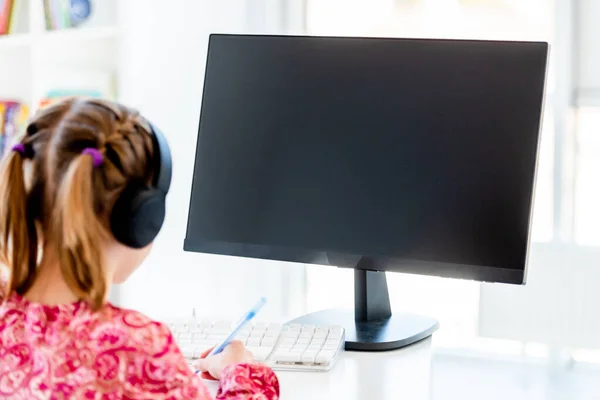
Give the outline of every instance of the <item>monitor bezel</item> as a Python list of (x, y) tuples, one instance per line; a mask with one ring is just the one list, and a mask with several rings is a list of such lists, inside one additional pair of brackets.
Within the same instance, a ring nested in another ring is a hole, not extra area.
[[(209, 41), (206, 62), (206, 70), (210, 61), (210, 51), (214, 38), (223, 37), (293, 38), (332, 39), (396, 40), (450, 42), (528, 43), (545, 46), (546, 61), (541, 103), (541, 111), (538, 128), (536, 156), (530, 203), (528, 233), (523, 268), (510, 269), (491, 266), (462, 264), (372, 256), (335, 253), (320, 251), (237, 243), (195, 240), (186, 237), (184, 241), (184, 251), (226, 256), (304, 264), (310, 264), (348, 268), (357, 268), (359, 259), (367, 257), (372, 261), (367, 265), (374, 266), (372, 270), (403, 273), (486, 282), (524, 285), (526, 281), (531, 245), (531, 231), (533, 216), (533, 206), (539, 171), (539, 159), (543, 114), (545, 109), (550, 47), (549, 43), (544, 41), (526, 41), (475, 39), (369, 37), (359, 36), (325, 36), (303, 35), (247, 34), (236, 34), (214, 33), (209, 35)], [(201, 106), (196, 147), (197, 154), (201, 139), (202, 107)], [(206, 85), (203, 86), (202, 98), (204, 99)], [(191, 222), (188, 214), (187, 231)], [(190, 196), (190, 209), (192, 206), (192, 196)], [(194, 160), (194, 171), (196, 168), (196, 159)], [(194, 191), (194, 181), (190, 190)], [(204, 82), (208, 78), (205, 73)]]

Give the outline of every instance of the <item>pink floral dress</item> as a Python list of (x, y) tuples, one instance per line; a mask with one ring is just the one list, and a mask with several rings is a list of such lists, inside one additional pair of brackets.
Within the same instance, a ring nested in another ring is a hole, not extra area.
[[(55, 306), (50, 306), (29, 302), (14, 293), (0, 305), (0, 399), (106, 399), (212, 399), (211, 395), (200, 378), (191, 371), (167, 327), (137, 312), (118, 308), (109, 304), (95, 313), (84, 302)], [(224, 371), (216, 399), (253, 399), (270, 400), (279, 398), (279, 385), (276, 375), (267, 366), (243, 364), (230, 367)]]

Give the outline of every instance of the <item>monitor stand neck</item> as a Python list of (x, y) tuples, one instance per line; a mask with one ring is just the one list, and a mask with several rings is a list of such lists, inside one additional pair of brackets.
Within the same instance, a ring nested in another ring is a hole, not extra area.
[[(399, 349), (427, 338), (433, 334), (439, 327), (438, 321), (430, 317), (408, 314), (392, 314), (391, 309), (387, 282), (385, 272), (355, 269), (355, 313), (341, 310), (325, 310), (305, 315), (289, 322), (291, 323), (310, 324), (323, 326), (332, 325), (337, 325), (345, 328), (346, 350), (365, 351), (383, 351)], [(360, 264), (356, 266), (360, 268)]]
[(367, 322), (390, 318), (392, 315), (387, 282), (385, 272), (354, 269), (355, 303), (355, 322)]

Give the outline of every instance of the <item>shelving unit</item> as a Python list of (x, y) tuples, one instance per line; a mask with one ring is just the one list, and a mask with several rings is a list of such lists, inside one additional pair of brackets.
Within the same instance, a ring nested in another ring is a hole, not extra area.
[(119, 23), (118, 0), (93, 0), (91, 17), (79, 27), (49, 31), (45, 30), (43, 0), (13, 0), (21, 3), (15, 33), (0, 36), (0, 99), (11, 99), (26, 102), (34, 112), (40, 101), (52, 90), (98, 90), (110, 97), (118, 97), (116, 93), (120, 34)]

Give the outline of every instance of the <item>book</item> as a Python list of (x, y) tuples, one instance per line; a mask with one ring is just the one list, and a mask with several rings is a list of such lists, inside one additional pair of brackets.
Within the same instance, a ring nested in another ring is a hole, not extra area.
[(25, 0), (12, 0), (13, 3), (10, 18), (9, 20), (8, 33), (11, 34), (15, 33), (18, 29), (19, 24), (20, 20), (20, 14), (22, 9), (22, 5)]
[(10, 24), (11, 14), (13, 4), (14, 0), (0, 0), (0, 35), (8, 33), (8, 29)]
[(51, 30), (55, 29), (54, 22), (52, 18), (52, 13), (50, 4), (51, 0), (43, 0), (44, 13), (46, 30)]
[(8, 100), (4, 101), (0, 101), (0, 158), (6, 153), (6, 149), (10, 148), (16, 138), (24, 131), (29, 113), (29, 109), (26, 104), (17, 101)]
[(44, 13), (45, 19), (45, 25), (47, 30), (52, 30), (68, 28), (79, 26), (83, 22), (88, 19), (91, 13), (92, 5), (91, 0), (80, 0), (76, 1), (72, 0), (43, 0)]
[(71, 17), (70, 19), (71, 11), (71, 0), (59, 0), (61, 4), (61, 8), (60, 6), (61, 11), (62, 27), (65, 28), (71, 27)]
[(95, 90), (74, 90), (53, 90), (49, 91), (45, 97), (40, 100), (39, 109), (43, 108), (48, 106), (62, 99), (73, 97), (103, 98), (107, 98), (108, 97), (99, 91)]
[(116, 76), (112, 69), (102, 69), (92, 68), (72, 67), (65, 65), (59, 65), (53, 68), (49, 66), (45, 71), (45, 79), (41, 80), (37, 82), (42, 98), (33, 105), (42, 108), (56, 101), (66, 97), (87, 97), (102, 98), (112, 100), (117, 99)]
[(54, 29), (60, 29), (64, 28), (64, 22), (62, 6), (63, 5), (62, 0), (50, 0), (51, 13), (53, 21), (53, 25)]

